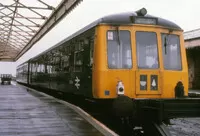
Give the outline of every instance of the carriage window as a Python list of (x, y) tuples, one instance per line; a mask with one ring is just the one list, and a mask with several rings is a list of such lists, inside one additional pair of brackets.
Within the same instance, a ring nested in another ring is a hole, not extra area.
[(92, 66), (93, 64), (93, 59), (94, 45), (94, 39), (91, 39), (90, 42), (90, 60), (89, 65)]
[(157, 42), (157, 38), (156, 33), (152, 32), (136, 32), (136, 37), (137, 53), (137, 58), (138, 68), (151, 69), (157, 69), (159, 67), (158, 64), (158, 55)]
[(66, 55), (64, 56), (63, 56), (62, 60), (63, 68), (64, 73), (65, 72), (69, 72), (69, 57), (70, 56)]
[(107, 42), (108, 62), (108, 67), (111, 69), (128, 69), (132, 68), (132, 56), (130, 36), (130, 32), (125, 30), (118, 30), (120, 31), (114, 30), (109, 30), (107, 33)]
[(164, 68), (168, 70), (180, 70), (182, 69), (181, 64), (180, 47), (180, 45), (179, 36), (170, 34), (171, 35), (167, 34), (162, 34), (162, 51), (164, 62)]
[(83, 51), (78, 51), (80, 52), (75, 52), (75, 61), (74, 66), (75, 66), (74, 70), (76, 70), (73, 72), (82, 72), (83, 56)]

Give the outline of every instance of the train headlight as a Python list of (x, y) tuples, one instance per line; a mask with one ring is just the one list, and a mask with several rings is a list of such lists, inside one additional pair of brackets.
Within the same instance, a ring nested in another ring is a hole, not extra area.
[(140, 16), (145, 16), (147, 14), (147, 10), (144, 8), (141, 9), (136, 11), (137, 15)]
[(116, 89), (117, 94), (120, 95), (124, 95), (124, 86), (122, 82), (123, 81), (118, 81)]

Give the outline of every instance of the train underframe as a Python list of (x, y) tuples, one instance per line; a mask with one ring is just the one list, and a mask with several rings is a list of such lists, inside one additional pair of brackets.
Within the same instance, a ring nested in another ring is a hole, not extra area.
[(200, 117), (200, 98), (191, 98), (187, 97), (183, 98), (165, 99), (132, 99), (128, 97), (124, 96), (119, 96), (118, 98), (113, 101), (113, 110), (116, 116), (123, 119), (123, 120), (128, 119), (128, 123), (132, 122), (134, 128), (134, 125), (138, 125), (142, 126), (146, 133), (160, 135), (170, 135), (169, 131), (164, 124), (170, 124), (170, 119), (177, 118), (199, 117)]
[(127, 116), (132, 116), (142, 120), (146, 120), (160, 122), (170, 119), (174, 118), (185, 117), (200, 117), (200, 98), (191, 98), (187, 97), (185, 98), (165, 99), (132, 99), (126, 96), (119, 96), (118, 98), (113, 101), (113, 107), (116, 116), (122, 116), (120, 117)]

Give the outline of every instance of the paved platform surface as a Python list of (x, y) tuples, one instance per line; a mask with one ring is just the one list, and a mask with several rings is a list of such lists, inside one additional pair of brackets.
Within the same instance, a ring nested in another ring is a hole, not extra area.
[(0, 85), (0, 136), (102, 136), (103, 134), (99, 132), (96, 128), (89, 123), (80, 115), (70, 108), (63, 104), (58, 102), (52, 98), (47, 97), (33, 91), (27, 91), (26, 89), (19, 86), (11, 85)]
[(200, 97), (200, 90), (190, 89), (189, 88), (189, 93), (188, 91), (189, 96)]
[(194, 89), (189, 89), (189, 92), (192, 93), (199, 93), (200, 95), (200, 90)]

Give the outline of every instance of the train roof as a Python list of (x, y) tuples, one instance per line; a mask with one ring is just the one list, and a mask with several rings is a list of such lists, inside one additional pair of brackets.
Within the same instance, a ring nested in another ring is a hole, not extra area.
[[(71, 39), (73, 39), (75, 37), (100, 24), (118, 25), (129, 25), (134, 24), (130, 18), (131, 17), (141, 17), (135, 12), (123, 12), (125, 13), (121, 13), (109, 15), (103, 17), (93, 22), (80, 30), (58, 43), (54, 46), (43, 52), (32, 58), (33, 59), (55, 48), (63, 44)], [(147, 14), (142, 17), (144, 18), (156, 18), (157, 20), (157, 24), (155, 25), (161, 26), (172, 29), (181, 30), (182, 30), (181, 27), (174, 23), (168, 20), (158, 17)]]
[[(132, 20), (131, 21), (130, 17), (139, 17), (141, 16), (138, 16), (136, 12), (124, 12), (126, 13), (121, 13), (117, 14), (109, 15), (99, 19), (99, 20), (96, 21), (96, 25), (99, 24), (103, 23), (106, 24), (112, 24), (121, 25), (128, 24), (126, 25), (130, 24), (134, 24)], [(157, 20), (157, 25), (165, 27), (172, 29), (175, 29), (182, 30), (181, 27), (174, 23), (168, 20), (162, 18), (147, 14), (147, 15), (141, 17), (145, 18), (156, 18)]]
[[(103, 17), (93, 22), (80, 30), (72, 35), (65, 39), (59, 43), (58, 43), (59, 45), (71, 39), (88, 30), (100, 24), (104, 24), (117, 25), (127, 25), (134, 24), (130, 18), (131, 17), (138, 17), (138, 14), (137, 16), (136, 12), (123, 12), (125, 13), (114, 14), (106, 16)], [(147, 14), (147, 15), (144, 16), (144, 18), (156, 18), (157, 20), (157, 25), (172, 29), (182, 30), (181, 27), (174, 23), (168, 20), (158, 17)]]

